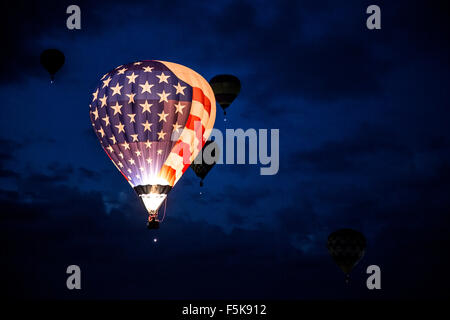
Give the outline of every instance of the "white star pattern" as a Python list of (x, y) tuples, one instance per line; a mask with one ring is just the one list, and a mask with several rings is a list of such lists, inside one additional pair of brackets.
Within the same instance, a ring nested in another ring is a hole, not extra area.
[(174, 105), (176, 109), (176, 111), (174, 112), (178, 113), (183, 114), (183, 109), (185, 106), (180, 103), (182, 102), (177, 102), (179, 103)]
[(120, 74), (124, 74), (127, 69), (125, 68), (121, 68), (123, 69), (118, 70), (117, 74), (120, 75)]
[(145, 84), (141, 84), (139, 85), (142, 89), (141, 93), (148, 92), (148, 93), (152, 93), (152, 87), (156, 86), (153, 84), (149, 84), (148, 81), (145, 81)]
[(149, 84), (147, 80), (145, 83), (146, 84), (141, 85), (143, 84), (138, 85), (142, 88), (141, 94), (142, 93), (146, 92), (151, 93), (151, 89), (154, 85), (153, 84)]
[(158, 134), (158, 140), (163, 140), (165, 137), (166, 133), (162, 130), (156, 134)]
[(119, 124), (114, 126), (117, 128), (118, 128), (118, 133), (124, 132), (125, 134), (124, 126), (123, 124), (119, 122)]
[(107, 101), (106, 103), (107, 98), (106, 94), (104, 94), (103, 98), (98, 99), (100, 100), (102, 104), (101, 103), (101, 108), (107, 105)]
[(117, 83), (115, 87), (111, 87), (111, 88), (113, 91), (112, 95), (113, 97), (116, 93), (117, 94), (121, 95), (120, 91), (123, 87), (124, 86), (119, 86), (119, 83)]
[(177, 123), (176, 123), (172, 125), (173, 127), (173, 131), (178, 131), (182, 126)]
[(116, 103), (116, 105), (110, 107), (114, 110), (114, 114), (112, 115), (116, 115), (117, 113), (122, 114), (121, 109), (123, 106), (118, 104), (117, 100)]
[(134, 100), (134, 98), (136, 94), (134, 93), (130, 93), (132, 94), (126, 94), (126, 95), (129, 99), (128, 103), (132, 103), (136, 102)]
[(162, 112), (157, 114), (159, 117), (159, 122), (163, 121), (166, 122), (166, 119), (169, 114), (164, 113), (164, 109)]
[(101, 129), (97, 130), (101, 135), (101, 137), (104, 137), (105, 135), (103, 128), (99, 128)]
[(104, 121), (105, 121), (105, 126), (108, 126), (110, 124), (109, 120), (109, 116), (107, 115), (101, 119)]
[(94, 120), (97, 120), (99, 116), (98, 115), (98, 110), (96, 107), (95, 111), (92, 111), (92, 113), (95, 117)]
[(163, 101), (168, 102), (167, 97), (171, 94), (169, 93), (165, 93), (165, 90), (163, 90), (162, 93), (157, 93), (157, 94), (160, 98), (159, 103), (161, 103)]
[(181, 86), (181, 85), (178, 81), (178, 85), (177, 86), (173, 85), (173, 86), (176, 90), (176, 94), (186, 95), (184, 93), (184, 88), (185, 90), (186, 86)]
[(99, 91), (98, 87), (97, 89), (93, 94), (92, 92), (93, 98), (92, 102), (94, 102), (97, 98)]
[(140, 76), (139, 75), (135, 75), (133, 71), (132, 75), (126, 76), (129, 80), (128, 84), (135, 83), (136, 78)]
[(123, 146), (125, 150), (130, 150), (130, 147), (128, 143), (126, 142), (125, 142), (121, 145)]
[(168, 81), (167, 80), (170, 76), (163, 75), (165, 74), (162, 72), (161, 75), (159, 75), (155, 76), (159, 78), (159, 83), (160, 83), (164, 82), (168, 84)]
[(130, 117), (130, 123), (135, 123), (135, 118), (136, 114), (128, 114), (126, 115)]
[(110, 77), (107, 78), (107, 79), (103, 81), (103, 87), (101, 88), (104, 88), (108, 86), (109, 86), (109, 82), (110, 82), (112, 78)]
[(146, 99), (144, 104), (140, 104), (141, 107), (143, 108), (142, 113), (146, 112), (147, 110), (150, 114), (151, 112), (150, 108), (152, 105), (151, 103), (150, 105)]
[(152, 123), (149, 123), (147, 119), (145, 123), (142, 123), (142, 126), (144, 126), (144, 132), (148, 130), (148, 131), (152, 131), (151, 130)]

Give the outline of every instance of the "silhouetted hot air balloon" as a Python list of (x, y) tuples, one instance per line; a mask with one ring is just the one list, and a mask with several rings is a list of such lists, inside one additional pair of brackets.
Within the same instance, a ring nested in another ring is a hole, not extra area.
[(349, 282), (349, 274), (354, 266), (361, 260), (364, 255), (366, 246), (366, 240), (363, 234), (357, 231), (350, 229), (340, 229), (330, 234), (328, 238), (327, 247), (332, 258), (339, 267), (346, 275), (346, 282)]
[(224, 111), (224, 115), (226, 115), (226, 110), (233, 101), (238, 95), (240, 91), (241, 87), (240, 80), (236, 77), (232, 75), (216, 75), (210, 80), (210, 84), (213, 89), (215, 96), (217, 101)]
[(202, 150), (202, 153), (198, 155), (196, 159), (192, 162), (191, 167), (197, 176), (201, 179), (200, 186), (203, 186), (203, 181), (208, 173), (214, 166), (216, 164), (216, 160), (219, 155), (220, 151), (218, 145), (214, 141), (208, 140), (205, 144)]
[(94, 93), (90, 107), (90, 118), (95, 131), (105, 152), (139, 196), (149, 213), (148, 228), (154, 229), (159, 226), (158, 210), (171, 190), (202, 148), (210, 134), (214, 124), (216, 112), (214, 94), (208, 82), (196, 72), (184, 66), (169, 62), (145, 60), (120, 66), (104, 75)]
[(42, 65), (49, 73), (51, 77), (51, 81), (53, 82), (55, 73), (62, 67), (65, 61), (65, 57), (64, 55), (60, 50), (56, 49), (47, 49), (42, 52), (40, 57), (40, 61)]

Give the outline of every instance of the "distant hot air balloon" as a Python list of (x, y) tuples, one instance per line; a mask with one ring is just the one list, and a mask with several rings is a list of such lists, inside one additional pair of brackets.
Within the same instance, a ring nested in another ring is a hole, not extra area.
[(357, 231), (350, 229), (340, 229), (330, 234), (328, 238), (327, 247), (332, 258), (339, 267), (346, 275), (346, 282), (349, 282), (349, 274), (354, 266), (361, 260), (364, 255), (366, 246), (366, 240), (363, 234)]
[(60, 50), (56, 49), (47, 49), (42, 52), (40, 57), (40, 61), (42, 65), (49, 73), (51, 77), (51, 81), (53, 82), (55, 73), (62, 67), (65, 61), (65, 57), (64, 55)]
[(216, 75), (210, 80), (210, 84), (213, 89), (217, 101), (224, 111), (224, 115), (226, 115), (226, 110), (233, 101), (238, 95), (240, 91), (241, 87), (240, 80), (236, 76), (230, 75)]
[(95, 131), (105, 152), (139, 196), (149, 213), (148, 227), (153, 229), (159, 226), (158, 211), (168, 194), (190, 165), (202, 148), (210, 134), (214, 124), (216, 112), (214, 94), (208, 82), (196, 72), (182, 65), (162, 61), (146, 60), (119, 66), (103, 76), (94, 93), (90, 107), (90, 118)]
[[(218, 145), (214, 141), (208, 140), (205, 144), (202, 150), (202, 153), (197, 156), (196, 160), (192, 161), (191, 167), (197, 176), (201, 179), (200, 186), (203, 186), (203, 181), (208, 173), (213, 168), (216, 163), (216, 160), (218, 156), (220, 151)], [(212, 157), (214, 159), (207, 159), (205, 158), (207, 155)], [(201, 163), (200, 161), (201, 158)]]

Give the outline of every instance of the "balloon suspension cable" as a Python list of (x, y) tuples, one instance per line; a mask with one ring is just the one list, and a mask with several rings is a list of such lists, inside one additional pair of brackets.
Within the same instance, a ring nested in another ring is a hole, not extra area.
[(163, 222), (166, 214), (167, 200), (167, 199), (166, 197), (164, 204), (164, 210), (162, 220), (161, 218), (160, 222)]

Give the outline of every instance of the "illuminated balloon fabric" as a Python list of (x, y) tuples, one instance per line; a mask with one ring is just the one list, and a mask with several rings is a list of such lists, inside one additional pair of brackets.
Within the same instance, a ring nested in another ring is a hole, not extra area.
[(229, 106), (237, 96), (240, 92), (241, 86), (240, 80), (236, 77), (232, 75), (215, 75), (210, 81), (211, 86), (213, 89), (217, 101), (224, 111), (224, 115), (226, 113), (225, 109), (229, 107)]
[(214, 94), (208, 82), (196, 72), (184, 66), (170, 62), (147, 60), (120, 66), (104, 75), (93, 94), (90, 109), (91, 122), (103, 148), (116, 167), (139, 195), (150, 214), (155, 214), (172, 188), (195, 158), (209, 137), (214, 124), (216, 111)]
[(51, 76), (52, 81), (53, 79), (55, 74), (63, 65), (65, 61), (65, 57), (64, 55), (60, 50), (56, 49), (47, 49), (42, 52), (40, 57), (40, 61), (43, 67), (48, 71)]
[(332, 258), (345, 274), (349, 274), (353, 267), (361, 260), (364, 255), (366, 246), (366, 240), (363, 234), (357, 231), (350, 229), (341, 229), (329, 234), (327, 247)]
[(201, 187), (203, 185), (203, 181), (209, 172), (214, 166), (216, 163), (216, 161), (209, 163), (205, 160), (204, 156), (205, 154), (205, 150), (208, 149), (207, 152), (210, 152), (211, 156), (215, 158), (215, 160), (218, 155), (219, 151), (218, 145), (214, 142), (210, 140), (208, 140), (205, 144), (202, 150), (202, 153), (197, 156), (197, 158), (201, 157), (202, 157), (202, 161), (199, 163), (195, 163), (197, 162), (198, 158), (196, 161), (192, 162), (191, 167), (197, 176), (201, 179), (200, 184)]

